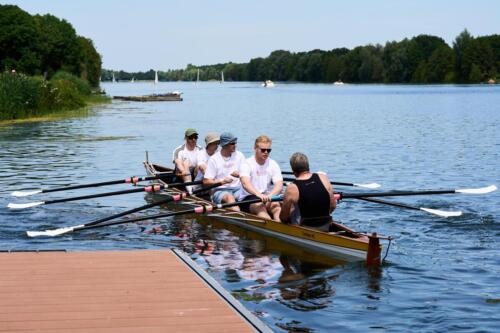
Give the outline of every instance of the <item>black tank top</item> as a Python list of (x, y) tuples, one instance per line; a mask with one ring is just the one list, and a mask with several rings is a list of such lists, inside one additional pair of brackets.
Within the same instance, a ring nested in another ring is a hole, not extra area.
[(301, 214), (301, 224), (306, 226), (317, 227), (325, 224), (331, 222), (330, 209), (330, 195), (321, 180), (318, 174), (314, 173), (308, 180), (295, 180), (294, 182), (298, 188), (299, 194), (298, 206)]

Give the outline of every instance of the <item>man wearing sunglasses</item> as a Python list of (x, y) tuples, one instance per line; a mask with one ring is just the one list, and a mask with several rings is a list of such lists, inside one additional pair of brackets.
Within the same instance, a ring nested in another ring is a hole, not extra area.
[[(214, 189), (211, 198), (216, 203), (231, 203), (236, 201), (239, 196), (239, 192), (241, 188), (241, 184), (239, 178), (239, 172), (240, 166), (245, 159), (244, 155), (240, 152), (236, 150), (237, 138), (232, 134), (228, 132), (220, 134), (220, 143), (221, 149), (212, 155), (208, 161), (203, 180), (203, 185), (211, 185), (220, 182), (224, 184)], [(239, 206), (233, 206), (231, 210), (239, 211)]]
[(193, 128), (186, 129), (184, 139), (185, 139), (185, 143), (176, 148), (173, 152), (173, 161), (175, 165), (175, 171), (177, 176), (181, 178), (185, 182), (190, 182), (196, 175), (197, 155), (201, 148), (197, 144), (198, 135), (197, 131)]
[(260, 135), (255, 141), (254, 148), (255, 154), (244, 162), (240, 169), (240, 178), (243, 189), (240, 195), (240, 200), (248, 200), (258, 198), (263, 202), (247, 205), (240, 205), (242, 210), (259, 216), (268, 219), (273, 219), (279, 221), (281, 207), (279, 203), (270, 201), (272, 196), (281, 193), (283, 185), (283, 178), (278, 164), (273, 160), (269, 156), (272, 150), (272, 141), (267, 135)]

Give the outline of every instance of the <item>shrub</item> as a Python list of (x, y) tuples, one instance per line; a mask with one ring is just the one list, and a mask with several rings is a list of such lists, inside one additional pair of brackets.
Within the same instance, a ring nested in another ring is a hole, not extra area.
[(49, 83), (48, 87), (49, 89), (48, 95), (46, 97), (48, 103), (51, 103), (51, 108), (54, 110), (67, 110), (76, 109), (85, 106), (85, 102), (82, 96), (79, 91), (78, 87), (71, 81), (64, 79), (52, 79)]
[(25, 74), (8, 73), (0, 74), (0, 119), (13, 119), (25, 117), (31, 115), (36, 114), (39, 107), (40, 97), (42, 88), (42, 80), (24, 75)]
[(74, 84), (78, 90), (78, 92), (82, 95), (86, 95), (86, 96), (91, 94), (91, 88), (88, 82), (68, 72), (64, 71), (58, 71), (52, 76), (51, 81), (60, 80), (65, 80), (69, 81)]

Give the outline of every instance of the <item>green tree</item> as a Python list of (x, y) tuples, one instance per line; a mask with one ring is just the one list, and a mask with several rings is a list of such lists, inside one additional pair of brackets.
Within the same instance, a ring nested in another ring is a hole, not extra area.
[(39, 73), (40, 61), (39, 49), (41, 44), (36, 24), (32, 16), (27, 13), (16, 6), (10, 5), (0, 5), (0, 70), (15, 70), (29, 74), (35, 74)]
[(80, 51), (80, 65), (81, 77), (89, 82), (91, 86), (95, 87), (99, 86), (100, 75), (102, 63), (101, 57), (94, 47), (92, 40), (82, 37), (77, 37), (79, 45)]
[(455, 65), (456, 77), (459, 82), (466, 82), (468, 81), (473, 62), (472, 46), (474, 39), (466, 29), (458, 35), (455, 40), (453, 44), (453, 48), (455, 53)]
[(43, 16), (37, 15), (34, 17), (39, 29), (42, 44), (41, 51), (41, 55), (42, 61), (41, 68), (43, 72), (48, 74), (49, 77), (59, 70), (63, 70), (71, 73), (77, 76), (81, 75), (80, 60), (80, 47), (75, 30), (67, 21), (58, 19), (57, 17), (48, 14)]
[[(427, 78), (425, 82), (434, 83), (451, 83), (447, 81), (449, 78), (453, 78), (453, 73), (455, 58), (453, 51), (448, 45), (443, 45), (434, 51), (431, 56), (427, 63)], [(422, 83), (425, 81), (421, 81)]]
[(483, 79), (483, 74), (479, 65), (475, 64), (472, 64), (470, 74), (469, 72), (468, 82), (474, 83), (478, 83), (482, 81)]
[(385, 45), (383, 54), (382, 58), (384, 66), (384, 81), (390, 83), (404, 83), (409, 82), (411, 75), (409, 63), (409, 49), (410, 43), (407, 38), (400, 42), (389, 42)]

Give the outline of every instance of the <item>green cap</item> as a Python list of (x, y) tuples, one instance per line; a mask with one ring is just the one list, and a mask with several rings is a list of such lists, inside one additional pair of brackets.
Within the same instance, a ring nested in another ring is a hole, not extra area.
[(189, 129), (186, 129), (185, 133), (185, 137), (188, 137), (199, 133), (195, 130), (197, 129), (191, 128), (187, 128)]

